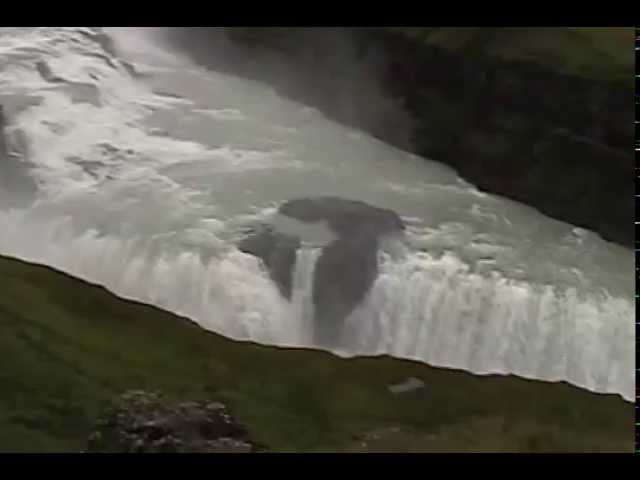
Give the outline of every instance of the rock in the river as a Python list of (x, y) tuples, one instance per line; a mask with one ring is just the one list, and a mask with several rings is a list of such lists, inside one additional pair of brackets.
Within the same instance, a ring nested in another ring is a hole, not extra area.
[(0, 208), (9, 207), (20, 207), (30, 202), (33, 195), (36, 190), (36, 186), (33, 180), (28, 174), (28, 165), (24, 157), (24, 153), (15, 151), (17, 146), (22, 146), (25, 153), (26, 151), (24, 138), (19, 135), (20, 131), (9, 132), (9, 123), (10, 119), (6, 108), (0, 104)]
[(364, 202), (327, 196), (323, 197), (297, 199), (286, 202), (279, 209), (280, 214), (305, 222), (313, 222), (326, 221), (332, 230), (341, 237), (360, 235), (366, 231), (371, 237), (377, 237), (384, 234), (404, 230), (404, 225), (399, 216), (393, 211), (372, 206)]
[[(377, 256), (380, 236), (404, 231), (403, 222), (395, 212), (369, 205), (364, 202), (333, 197), (316, 197), (290, 200), (279, 207), (279, 214), (309, 224), (324, 222), (335, 235), (334, 239), (324, 246), (315, 266), (313, 277), (314, 329), (315, 340), (318, 345), (326, 347), (339, 346), (344, 320), (363, 300), (376, 279), (378, 269)], [(292, 291), (292, 274), (296, 258), (296, 252), (301, 246), (301, 237), (279, 231), (270, 225), (255, 232), (239, 244), (239, 248), (262, 259), (271, 277), (275, 281), (284, 297), (290, 300)]]
[(325, 347), (339, 346), (344, 320), (365, 298), (369, 290), (375, 281), (378, 269), (377, 259), (378, 239), (369, 232), (364, 232), (336, 240), (324, 248), (316, 264), (313, 276), (314, 330), (314, 337), (317, 344)]
[(296, 258), (296, 252), (301, 244), (300, 239), (296, 237), (278, 232), (268, 226), (261, 228), (250, 235), (239, 244), (238, 248), (242, 251), (253, 255), (261, 259), (264, 263), (269, 273), (271, 278), (277, 285), (282, 296), (291, 300), (292, 286), (292, 271)]
[(158, 394), (144, 391), (130, 391), (117, 398), (98, 421), (96, 427), (89, 437), (87, 447), (87, 452), (124, 452), (147, 453), (170, 452), (216, 453), (249, 453), (262, 450), (250, 440), (247, 429), (235, 421), (221, 402), (194, 402), (170, 403)]

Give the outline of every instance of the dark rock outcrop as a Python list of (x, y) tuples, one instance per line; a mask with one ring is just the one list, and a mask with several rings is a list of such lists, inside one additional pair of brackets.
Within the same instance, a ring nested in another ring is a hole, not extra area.
[(233, 419), (224, 404), (217, 402), (194, 402), (170, 403), (156, 393), (141, 391), (130, 391), (115, 400), (98, 421), (96, 427), (89, 437), (87, 447), (87, 452), (116, 453), (130, 452), (135, 453), (183, 452), (190, 453), (248, 453), (263, 450), (249, 439), (248, 430)]
[(313, 277), (314, 331), (314, 339), (318, 345), (327, 347), (339, 346), (345, 319), (365, 298), (376, 279), (378, 270), (377, 256), (378, 250), (378, 237), (372, 235), (365, 230), (362, 234), (356, 234), (338, 239), (324, 248), (316, 264)]
[(260, 258), (263, 262), (271, 278), (277, 285), (282, 296), (291, 300), (292, 286), (292, 271), (296, 258), (296, 251), (301, 245), (300, 239), (293, 236), (281, 233), (276, 231), (270, 226), (262, 226), (257, 230), (247, 236), (238, 246), (240, 250)]
[[(395, 212), (369, 205), (363, 202), (333, 197), (320, 197), (290, 200), (279, 207), (279, 214), (307, 223), (325, 222), (337, 237), (324, 246), (315, 266), (313, 276), (314, 334), (317, 345), (328, 347), (339, 346), (344, 320), (364, 299), (376, 279), (378, 269), (377, 260), (379, 240), (382, 236), (403, 231), (403, 222)], [(285, 298), (291, 299), (293, 269), (296, 259), (296, 252), (301, 246), (300, 238), (290, 234), (280, 232), (270, 226), (255, 231), (239, 244), (240, 250), (261, 258), (267, 270)]]
[(279, 212), (284, 215), (305, 222), (313, 222), (326, 221), (329, 227), (341, 238), (353, 235), (361, 236), (365, 233), (372, 237), (378, 237), (385, 234), (405, 229), (402, 221), (396, 213), (390, 210), (372, 206), (360, 201), (343, 199), (338, 197), (316, 197), (291, 200), (285, 203), (279, 208)]

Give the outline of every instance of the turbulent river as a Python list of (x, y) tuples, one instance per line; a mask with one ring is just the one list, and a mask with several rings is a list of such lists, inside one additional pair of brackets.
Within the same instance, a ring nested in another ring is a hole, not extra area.
[[(0, 32), (0, 102), (7, 120), (4, 131), (6, 154), (0, 165), (0, 253), (47, 264), (104, 286), (122, 296), (148, 302), (189, 317), (206, 328), (233, 338), (278, 345), (312, 346), (310, 321), (313, 309), (310, 293), (318, 247), (311, 242), (297, 252), (291, 301), (282, 298), (258, 259), (235, 248), (248, 224), (270, 218), (283, 200), (324, 194), (359, 200), (398, 212), (408, 225), (406, 239), (379, 252), (379, 275), (364, 302), (347, 318), (351, 347), (335, 353), (348, 355), (384, 353), (478, 373), (506, 373), (551, 381), (563, 380), (596, 392), (614, 392), (631, 401), (634, 396), (633, 254), (631, 250), (606, 242), (593, 233), (547, 217), (522, 204), (480, 192), (446, 166), (391, 147), (362, 132), (330, 121), (317, 110), (283, 98), (267, 85), (203, 69), (163, 45), (160, 32), (131, 29), (106, 29), (118, 47), (117, 55), (91, 28), (3, 28)], [(121, 59), (129, 60), (139, 74), (135, 75)]]

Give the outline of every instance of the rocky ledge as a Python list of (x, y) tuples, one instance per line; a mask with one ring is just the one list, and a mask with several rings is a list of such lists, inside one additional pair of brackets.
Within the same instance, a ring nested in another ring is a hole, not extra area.
[[(313, 273), (313, 293), (315, 340), (319, 346), (330, 347), (339, 346), (344, 320), (364, 299), (376, 279), (378, 270), (377, 256), (381, 237), (404, 231), (403, 222), (395, 212), (369, 205), (363, 202), (328, 196), (290, 200), (281, 205), (278, 214), (305, 224), (325, 225), (333, 238), (324, 244)], [(239, 248), (243, 251), (259, 257), (284, 297), (290, 300), (292, 293), (292, 278), (298, 250), (303, 247), (300, 234), (280, 231), (275, 225), (266, 225), (259, 228), (240, 243)]]

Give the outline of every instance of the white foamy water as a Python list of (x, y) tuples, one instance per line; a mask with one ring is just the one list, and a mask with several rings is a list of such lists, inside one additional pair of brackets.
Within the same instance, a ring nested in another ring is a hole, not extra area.
[[(312, 346), (312, 275), (320, 250), (310, 246), (299, 251), (293, 273), (292, 301), (283, 299), (257, 259), (234, 248), (243, 228), (254, 221), (269, 219), (279, 202), (300, 196), (333, 195), (362, 200), (400, 213), (409, 227), (403, 243), (388, 245), (380, 256), (380, 274), (366, 301), (347, 319), (346, 336), (351, 347), (341, 355), (385, 353), (479, 373), (509, 373), (552, 381), (563, 380), (599, 392), (615, 392), (630, 400), (634, 397), (633, 257), (631, 251), (604, 241), (592, 233), (548, 218), (523, 205), (479, 192), (445, 166), (399, 151), (364, 134), (331, 122), (315, 110), (282, 98), (266, 85), (200, 69), (167, 49), (160, 30), (117, 29), (113, 32), (120, 48), (145, 76), (138, 79), (97, 40), (93, 29), (65, 28), (19, 28), (0, 31), (0, 101), (10, 122), (5, 131), (12, 149), (22, 155), (21, 174), (37, 183), (32, 204), (15, 210), (0, 204), (0, 253), (45, 263), (100, 284), (125, 297), (135, 298), (188, 316), (207, 328), (234, 338), (273, 344)], [(60, 82), (52, 83), (39, 74), (35, 62), (45, 62)]]

